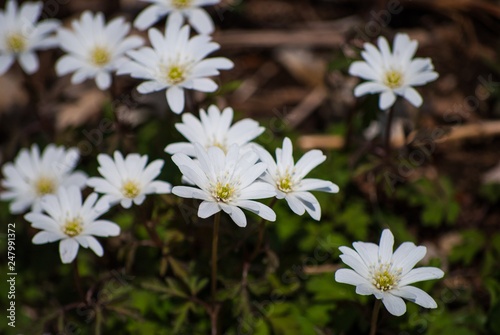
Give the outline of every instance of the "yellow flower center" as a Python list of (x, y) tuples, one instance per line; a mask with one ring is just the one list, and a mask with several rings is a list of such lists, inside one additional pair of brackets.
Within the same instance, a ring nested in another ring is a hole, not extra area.
[(402, 74), (398, 71), (396, 71), (390, 70), (392, 71), (388, 71), (385, 75), (385, 79), (384, 81), (385, 85), (392, 89), (400, 87), (403, 85), (403, 78)]
[(7, 45), (10, 50), (17, 53), (24, 51), (26, 47), (26, 38), (22, 35), (18, 33), (13, 33), (7, 37)]
[(108, 49), (104, 47), (98, 46), (96, 46), (91, 52), (91, 63), (95, 65), (96, 66), (101, 67), (107, 65), (111, 59), (111, 55)]
[(136, 182), (128, 180), (123, 186), (121, 191), (123, 195), (128, 198), (134, 198), (138, 196), (140, 192), (140, 188), (138, 184)]
[(190, 6), (192, 1), (193, 0), (172, 0), (172, 4), (175, 8), (180, 9), (184, 9)]
[(72, 219), (68, 219), (62, 229), (63, 233), (70, 237), (73, 237), (78, 235), (82, 233), (83, 227), (83, 221), (80, 217), (76, 217)]
[(216, 186), (216, 187), (215, 191), (213, 195), (215, 199), (219, 202), (227, 202), (231, 197), (234, 191), (234, 189), (230, 184), (226, 184), (224, 185), (219, 182)]
[(50, 178), (45, 177), (41, 177), (36, 181), (35, 186), (35, 190), (38, 196), (43, 196), (47, 194), (54, 194), (56, 190), (56, 186), (54, 180)]
[(292, 191), (294, 183), (291, 180), (291, 178), (289, 174), (287, 173), (286, 175), (279, 180), (277, 182), (277, 188), (281, 191), (287, 193)]
[(390, 271), (390, 264), (382, 264), (373, 271), (372, 282), (375, 287), (381, 291), (387, 291), (393, 289), (399, 283), (401, 276), (401, 269), (394, 271)]
[(166, 78), (168, 82), (174, 85), (183, 82), (185, 79), (185, 71), (182, 67), (177, 65), (172, 65), (174, 66), (169, 67), (166, 74)]

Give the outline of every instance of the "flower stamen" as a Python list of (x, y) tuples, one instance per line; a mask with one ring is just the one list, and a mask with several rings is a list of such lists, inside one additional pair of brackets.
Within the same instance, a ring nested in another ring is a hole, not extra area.
[(184, 9), (190, 6), (192, 1), (193, 0), (172, 0), (172, 6), (178, 9)]
[(47, 194), (54, 194), (56, 189), (55, 181), (51, 178), (45, 177), (41, 177), (36, 181), (35, 186), (35, 191), (39, 196), (43, 196)]
[(104, 47), (98, 46), (96, 46), (91, 52), (91, 63), (98, 67), (100, 67), (104, 66), (109, 63), (111, 59), (111, 55), (108, 49)]
[(123, 185), (121, 190), (123, 195), (128, 198), (132, 199), (136, 197), (140, 194), (140, 189), (139, 185), (136, 182), (129, 180)]
[(83, 221), (80, 217), (76, 217), (71, 219), (66, 220), (65, 224), (62, 228), (63, 233), (70, 237), (74, 237), (75, 236), (80, 235), (83, 230)]
[(219, 202), (228, 202), (233, 194), (234, 192), (234, 187), (232, 187), (229, 183), (223, 184), (219, 182), (220, 183), (217, 183), (216, 187), (213, 193), (214, 198)]
[(392, 89), (401, 87), (403, 84), (403, 78), (402, 74), (398, 71), (391, 70), (391, 71), (386, 72), (384, 82), (385, 85)]
[(376, 266), (372, 274), (372, 284), (379, 290), (384, 292), (392, 289), (397, 286), (401, 278), (401, 269), (395, 270), (391, 269), (391, 264), (381, 264), (378, 268)]
[(12, 52), (19, 53), (25, 50), (26, 46), (26, 38), (22, 35), (18, 33), (13, 33), (7, 37), (7, 41), (6, 42), (8, 47)]

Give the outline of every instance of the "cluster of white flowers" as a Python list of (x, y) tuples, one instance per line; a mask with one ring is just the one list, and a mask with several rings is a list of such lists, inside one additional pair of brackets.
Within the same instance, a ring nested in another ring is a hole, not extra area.
[(177, 186), (171, 191), (178, 196), (203, 200), (198, 213), (200, 217), (205, 218), (222, 210), (230, 215), (237, 225), (246, 227), (246, 219), (239, 207), (249, 210), (267, 220), (274, 221), (277, 215), (268, 207), (249, 199), (260, 199), (274, 197), (281, 199), (285, 198), (293, 212), (301, 216), (306, 211), (316, 220), (320, 220), (321, 212), (318, 200), (308, 191), (324, 191), (332, 193), (338, 192), (338, 187), (330, 181), (304, 178), (313, 168), (325, 161), (326, 157), (318, 150), (313, 150), (307, 153), (294, 165), (291, 140), (285, 137), (282, 149), (276, 149), (277, 164), (265, 149), (250, 142), (264, 131), (254, 120), (245, 119), (231, 125), (234, 111), (229, 107), (222, 112), (215, 106), (210, 106), (207, 113), (200, 109), (200, 120), (189, 114), (184, 114), (182, 123), (176, 124), (176, 128), (189, 142), (174, 143), (167, 146), (164, 151), (175, 155), (171, 158), (181, 171), (186, 182), (198, 187)]
[[(41, 244), (60, 240), (60, 255), (63, 263), (72, 262), (76, 256), (78, 245), (91, 248), (97, 255), (102, 256), (103, 249), (93, 236), (116, 236), (121, 231), (117, 225), (108, 221), (95, 219), (107, 212), (114, 205), (120, 202), (123, 207), (130, 208), (133, 202), (137, 205), (142, 204), (147, 194), (159, 194), (170, 193), (171, 184), (155, 179), (161, 172), (164, 160), (157, 160), (147, 165), (148, 157), (135, 154), (130, 154), (124, 159), (121, 153), (115, 151), (114, 162), (109, 155), (101, 154), (97, 158), (101, 165), (98, 169), (104, 178), (88, 178), (86, 174), (80, 171), (74, 171), (79, 159), (79, 151), (75, 148), (67, 149), (50, 144), (41, 154), (37, 145), (33, 145), (30, 151), (23, 148), (13, 162), (3, 165), (2, 171), (5, 178), (1, 182), (4, 192), (0, 193), (0, 200), (11, 200), (10, 211), (14, 214), (20, 214), (31, 208), (30, 212), (24, 216), (36, 228), (44, 230), (33, 237), (33, 243)], [(92, 193), (82, 205), (82, 190), (87, 185), (104, 194), (97, 202), (98, 194)]]

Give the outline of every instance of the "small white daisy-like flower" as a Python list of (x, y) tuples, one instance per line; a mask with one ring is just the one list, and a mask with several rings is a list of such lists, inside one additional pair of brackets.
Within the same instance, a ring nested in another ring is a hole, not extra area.
[(40, 201), (43, 196), (56, 193), (59, 187), (73, 185), (83, 189), (88, 175), (80, 171), (73, 171), (79, 159), (79, 152), (75, 147), (67, 150), (63, 147), (57, 147), (52, 144), (47, 146), (41, 156), (37, 145), (33, 145), (30, 151), (23, 149), (18, 154), (13, 163), (7, 163), (3, 166), (2, 171), (5, 179), (2, 180), (2, 186), (7, 190), (0, 194), (0, 200), (14, 200), (10, 205), (10, 210), (12, 214), (19, 214), (31, 207), (31, 211), (38, 212), (41, 210)]
[(141, 156), (138, 154), (129, 154), (124, 158), (119, 151), (114, 151), (114, 161), (109, 155), (103, 154), (98, 154), (98, 160), (100, 164), (99, 171), (104, 178), (93, 177), (88, 179), (87, 185), (94, 188), (96, 192), (105, 194), (111, 205), (115, 205), (119, 202), (123, 208), (131, 208), (132, 202), (137, 205), (141, 205), (148, 194), (165, 194), (171, 192), (171, 185), (165, 181), (153, 180), (159, 175), (164, 164), (164, 161), (160, 159), (154, 161), (147, 165), (148, 159), (147, 155)]
[(166, 89), (166, 97), (171, 110), (178, 115), (183, 112), (185, 103), (184, 88), (204, 92), (215, 92), (219, 86), (207, 77), (219, 75), (219, 69), (229, 69), (233, 67), (233, 63), (226, 58), (220, 57), (204, 59), (208, 54), (220, 48), (219, 44), (211, 41), (211, 37), (204, 35), (199, 35), (189, 38), (189, 26), (182, 26), (182, 22), (179, 18), (173, 17), (167, 21), (165, 36), (154, 28), (149, 29), (148, 34), (153, 48), (145, 47), (138, 50), (132, 50), (127, 53), (133, 60), (124, 64), (117, 74), (129, 74), (134, 78), (145, 79), (146, 81), (137, 87), (139, 93), (144, 94)]
[(16, 58), (24, 71), (28, 74), (33, 74), (39, 69), (39, 62), (35, 52), (37, 50), (43, 50), (53, 48), (58, 45), (57, 39), (51, 34), (59, 27), (60, 21), (53, 19), (47, 20), (37, 23), (37, 21), (40, 16), (43, 6), (43, 2), (26, 2), (21, 5), (18, 12), (17, 1), (11, 0), (7, 2), (5, 11), (0, 10), (0, 75), (4, 74), (10, 67)]
[(200, 7), (217, 4), (221, 0), (141, 0), (152, 4), (139, 14), (134, 22), (134, 26), (139, 29), (143, 30), (148, 28), (167, 15), (171, 16), (178, 16), (181, 20), (184, 15), (188, 20), (189, 24), (200, 34), (211, 34), (214, 30), (214, 24), (208, 13)]
[(61, 259), (63, 263), (70, 263), (75, 259), (80, 245), (85, 248), (89, 247), (99, 256), (103, 256), (103, 249), (101, 245), (94, 236), (99, 236), (106, 237), (119, 235), (120, 231), (120, 227), (115, 223), (105, 220), (98, 220), (96, 219), (109, 210), (108, 200), (102, 198), (96, 203), (98, 196), (95, 192), (88, 196), (83, 204), (81, 192), (76, 186), (71, 186), (67, 188), (61, 187), (58, 191), (57, 195), (48, 195), (42, 199), (41, 204), (42, 208), (46, 214), (37, 213), (31, 212), (25, 215), (25, 219), (32, 223), (32, 227), (43, 230), (34, 235), (32, 242), (35, 244), (42, 244), (54, 242), (60, 240), (59, 249)]
[(417, 246), (411, 242), (403, 242), (393, 254), (394, 237), (389, 229), (385, 229), (382, 233), (379, 246), (373, 243), (357, 242), (352, 243), (355, 250), (348, 247), (343, 246), (338, 249), (343, 253), (340, 257), (344, 263), (353, 269), (340, 269), (335, 272), (335, 281), (356, 286), (356, 293), (362, 295), (373, 295), (378, 299), (382, 299), (383, 304), (390, 313), (396, 316), (403, 315), (407, 309), (402, 297), (426, 308), (437, 308), (437, 303), (424, 290), (408, 285), (420, 281), (443, 278), (444, 273), (441, 269), (434, 267), (422, 267), (413, 269), (417, 262), (425, 256), (427, 249), (423, 246)]
[(62, 76), (74, 72), (71, 81), (74, 84), (78, 84), (89, 78), (95, 78), (96, 85), (102, 90), (109, 88), (112, 81), (112, 74), (119, 68), (121, 64), (127, 61), (125, 54), (129, 50), (143, 46), (143, 39), (137, 36), (124, 37), (130, 32), (130, 24), (125, 22), (124, 17), (118, 17), (106, 24), (104, 16), (101, 12), (94, 15), (90, 11), (85, 11), (81, 16), (80, 20), (73, 20), (72, 25), (73, 31), (64, 28), (58, 29), (58, 37), (61, 48), (68, 53), (57, 61), (56, 66), (57, 75)]
[(435, 72), (432, 62), (430, 58), (413, 58), (416, 52), (418, 46), (418, 42), (410, 39), (407, 34), (399, 33), (395, 36), (393, 49), (392, 53), (385, 37), (378, 37), (378, 49), (373, 45), (369, 43), (364, 44), (365, 49), (361, 54), (365, 61), (357, 61), (352, 63), (349, 69), (349, 74), (360, 77), (369, 81), (359, 84), (354, 91), (354, 96), (359, 97), (368, 94), (376, 94), (380, 93), (379, 106), (380, 110), (385, 110), (391, 107), (396, 100), (396, 95), (402, 96), (415, 106), (420, 107), (423, 101), (421, 95), (412, 87), (417, 86), (421, 86), (438, 78), (438, 73)]
[(198, 160), (194, 160), (182, 153), (175, 154), (172, 159), (179, 168), (185, 177), (198, 187), (182, 186), (176, 186), (172, 189), (172, 193), (178, 196), (186, 198), (193, 198), (203, 200), (197, 213), (200, 218), (207, 218), (222, 210), (227, 213), (238, 226), (245, 227), (247, 220), (241, 208), (248, 210), (270, 221), (275, 221), (276, 215), (272, 209), (261, 203), (251, 200), (273, 197), (275, 194), (274, 189), (271, 185), (256, 180), (266, 169), (265, 163), (257, 163), (258, 157), (252, 151), (242, 157), (239, 152), (239, 146), (235, 144), (231, 146), (226, 154), (218, 147), (211, 147), (207, 149), (196, 142), (195, 147), (195, 154)]
[(311, 170), (326, 160), (326, 156), (319, 150), (312, 150), (303, 155), (296, 163), (294, 163), (292, 142), (289, 138), (285, 138), (283, 142), (283, 148), (276, 148), (276, 163), (269, 153), (261, 147), (255, 146), (254, 149), (258, 154), (260, 159), (267, 165), (267, 170), (264, 176), (261, 177), (265, 182), (273, 186), (278, 199), (285, 199), (293, 212), (299, 215), (303, 215), (307, 211), (312, 218), (319, 221), (321, 216), (321, 208), (317, 199), (309, 191), (322, 191), (336, 194), (339, 190), (338, 186), (329, 181), (310, 178), (304, 178)]
[(183, 153), (189, 156), (195, 156), (195, 152), (194, 143), (199, 143), (207, 149), (213, 146), (221, 148), (224, 152), (228, 151), (229, 147), (233, 144), (240, 146), (240, 151), (245, 151), (250, 150), (248, 143), (264, 132), (265, 128), (259, 126), (258, 122), (250, 119), (243, 119), (231, 125), (234, 113), (232, 108), (226, 108), (221, 112), (214, 104), (208, 108), (208, 114), (204, 110), (200, 108), (200, 120), (189, 113), (183, 114), (182, 119), (184, 123), (177, 123), (175, 127), (189, 142), (174, 143), (167, 146), (165, 150), (168, 154)]

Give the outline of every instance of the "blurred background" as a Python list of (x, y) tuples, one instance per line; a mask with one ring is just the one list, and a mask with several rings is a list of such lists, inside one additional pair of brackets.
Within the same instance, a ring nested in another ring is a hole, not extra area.
[[(268, 130), (255, 141), (273, 152), (286, 135), (293, 139), (296, 160), (308, 149), (321, 149), (329, 158), (310, 176), (333, 181), (341, 187), (339, 195), (316, 193), (323, 210), (321, 222), (293, 214), (283, 202), (275, 207), (279, 220), (266, 226), (265, 252), (251, 264), (246, 261), (256, 241), (257, 217), (252, 217), (247, 228), (239, 228), (223, 216), (220, 246), (220, 299), (226, 299), (220, 317), (223, 334), (367, 334), (374, 298), (355, 295), (353, 286), (335, 283), (334, 272), (341, 266), (338, 247), (360, 240), (377, 242), (382, 228), (391, 228), (398, 244), (408, 240), (427, 247), (427, 256), (420, 264), (440, 267), (446, 272), (445, 279), (418, 284), (439, 302), (436, 310), (424, 310), (409, 302), (407, 313), (398, 319), (383, 311), (380, 317), (379, 334), (500, 334), (500, 2), (491, 0), (310, 0), (222, 0), (219, 5), (207, 8), (218, 28), (213, 37), (222, 47), (214, 54), (230, 58), (236, 66), (215, 79), (221, 88), (213, 94), (189, 93), (185, 112), (193, 113), (212, 104), (234, 107), (237, 119), (251, 117)], [(144, 205), (129, 211), (115, 207), (106, 217), (122, 226), (121, 236), (102, 240), (106, 253), (101, 259), (84, 249), (78, 254), (83, 284), (92, 304), (80, 307), (70, 266), (61, 264), (56, 243), (34, 247), (30, 240), (36, 232), (22, 217), (9, 214), (8, 203), (0, 203), (2, 277), (7, 275), (6, 223), (16, 223), (17, 319), (15, 331), (0, 322), (2, 334), (208, 334), (210, 321), (199, 302), (209, 300), (208, 284), (211, 222), (196, 218), (197, 202), (168, 195), (149, 197)], [(179, 186), (181, 174), (162, 150), (167, 144), (183, 140), (173, 126), (181, 118), (169, 111), (163, 92), (142, 96), (134, 90), (139, 82), (126, 76), (116, 77), (112, 91), (98, 91), (93, 81), (71, 86), (69, 76), (58, 78), (53, 67), (62, 50), (40, 51), (40, 71), (27, 77), (16, 63), (0, 80), (0, 165), (13, 160), (21, 148), (52, 143), (81, 149), (80, 169), (92, 176), (97, 174), (96, 156), (102, 152), (137, 152), (167, 161), (160, 178)], [(391, 139), (392, 157), (385, 160), (382, 137), (386, 115), (378, 109), (378, 96), (354, 97), (352, 92), (360, 80), (347, 74), (350, 63), (359, 59), (364, 42), (375, 43), (378, 36), (386, 36), (390, 43), (397, 32), (404, 32), (419, 42), (417, 57), (430, 57), (440, 78), (418, 89), (425, 101), (419, 109), (402, 100), (397, 100)], [(44, 0), (43, 18), (59, 18), (66, 26), (84, 10), (103, 11), (108, 19), (121, 15), (131, 21), (148, 3), (138, 1)], [(164, 244), (158, 246), (147, 235), (146, 226), (157, 230)], [(8, 282), (0, 280), (2, 307), (7, 305)]]

